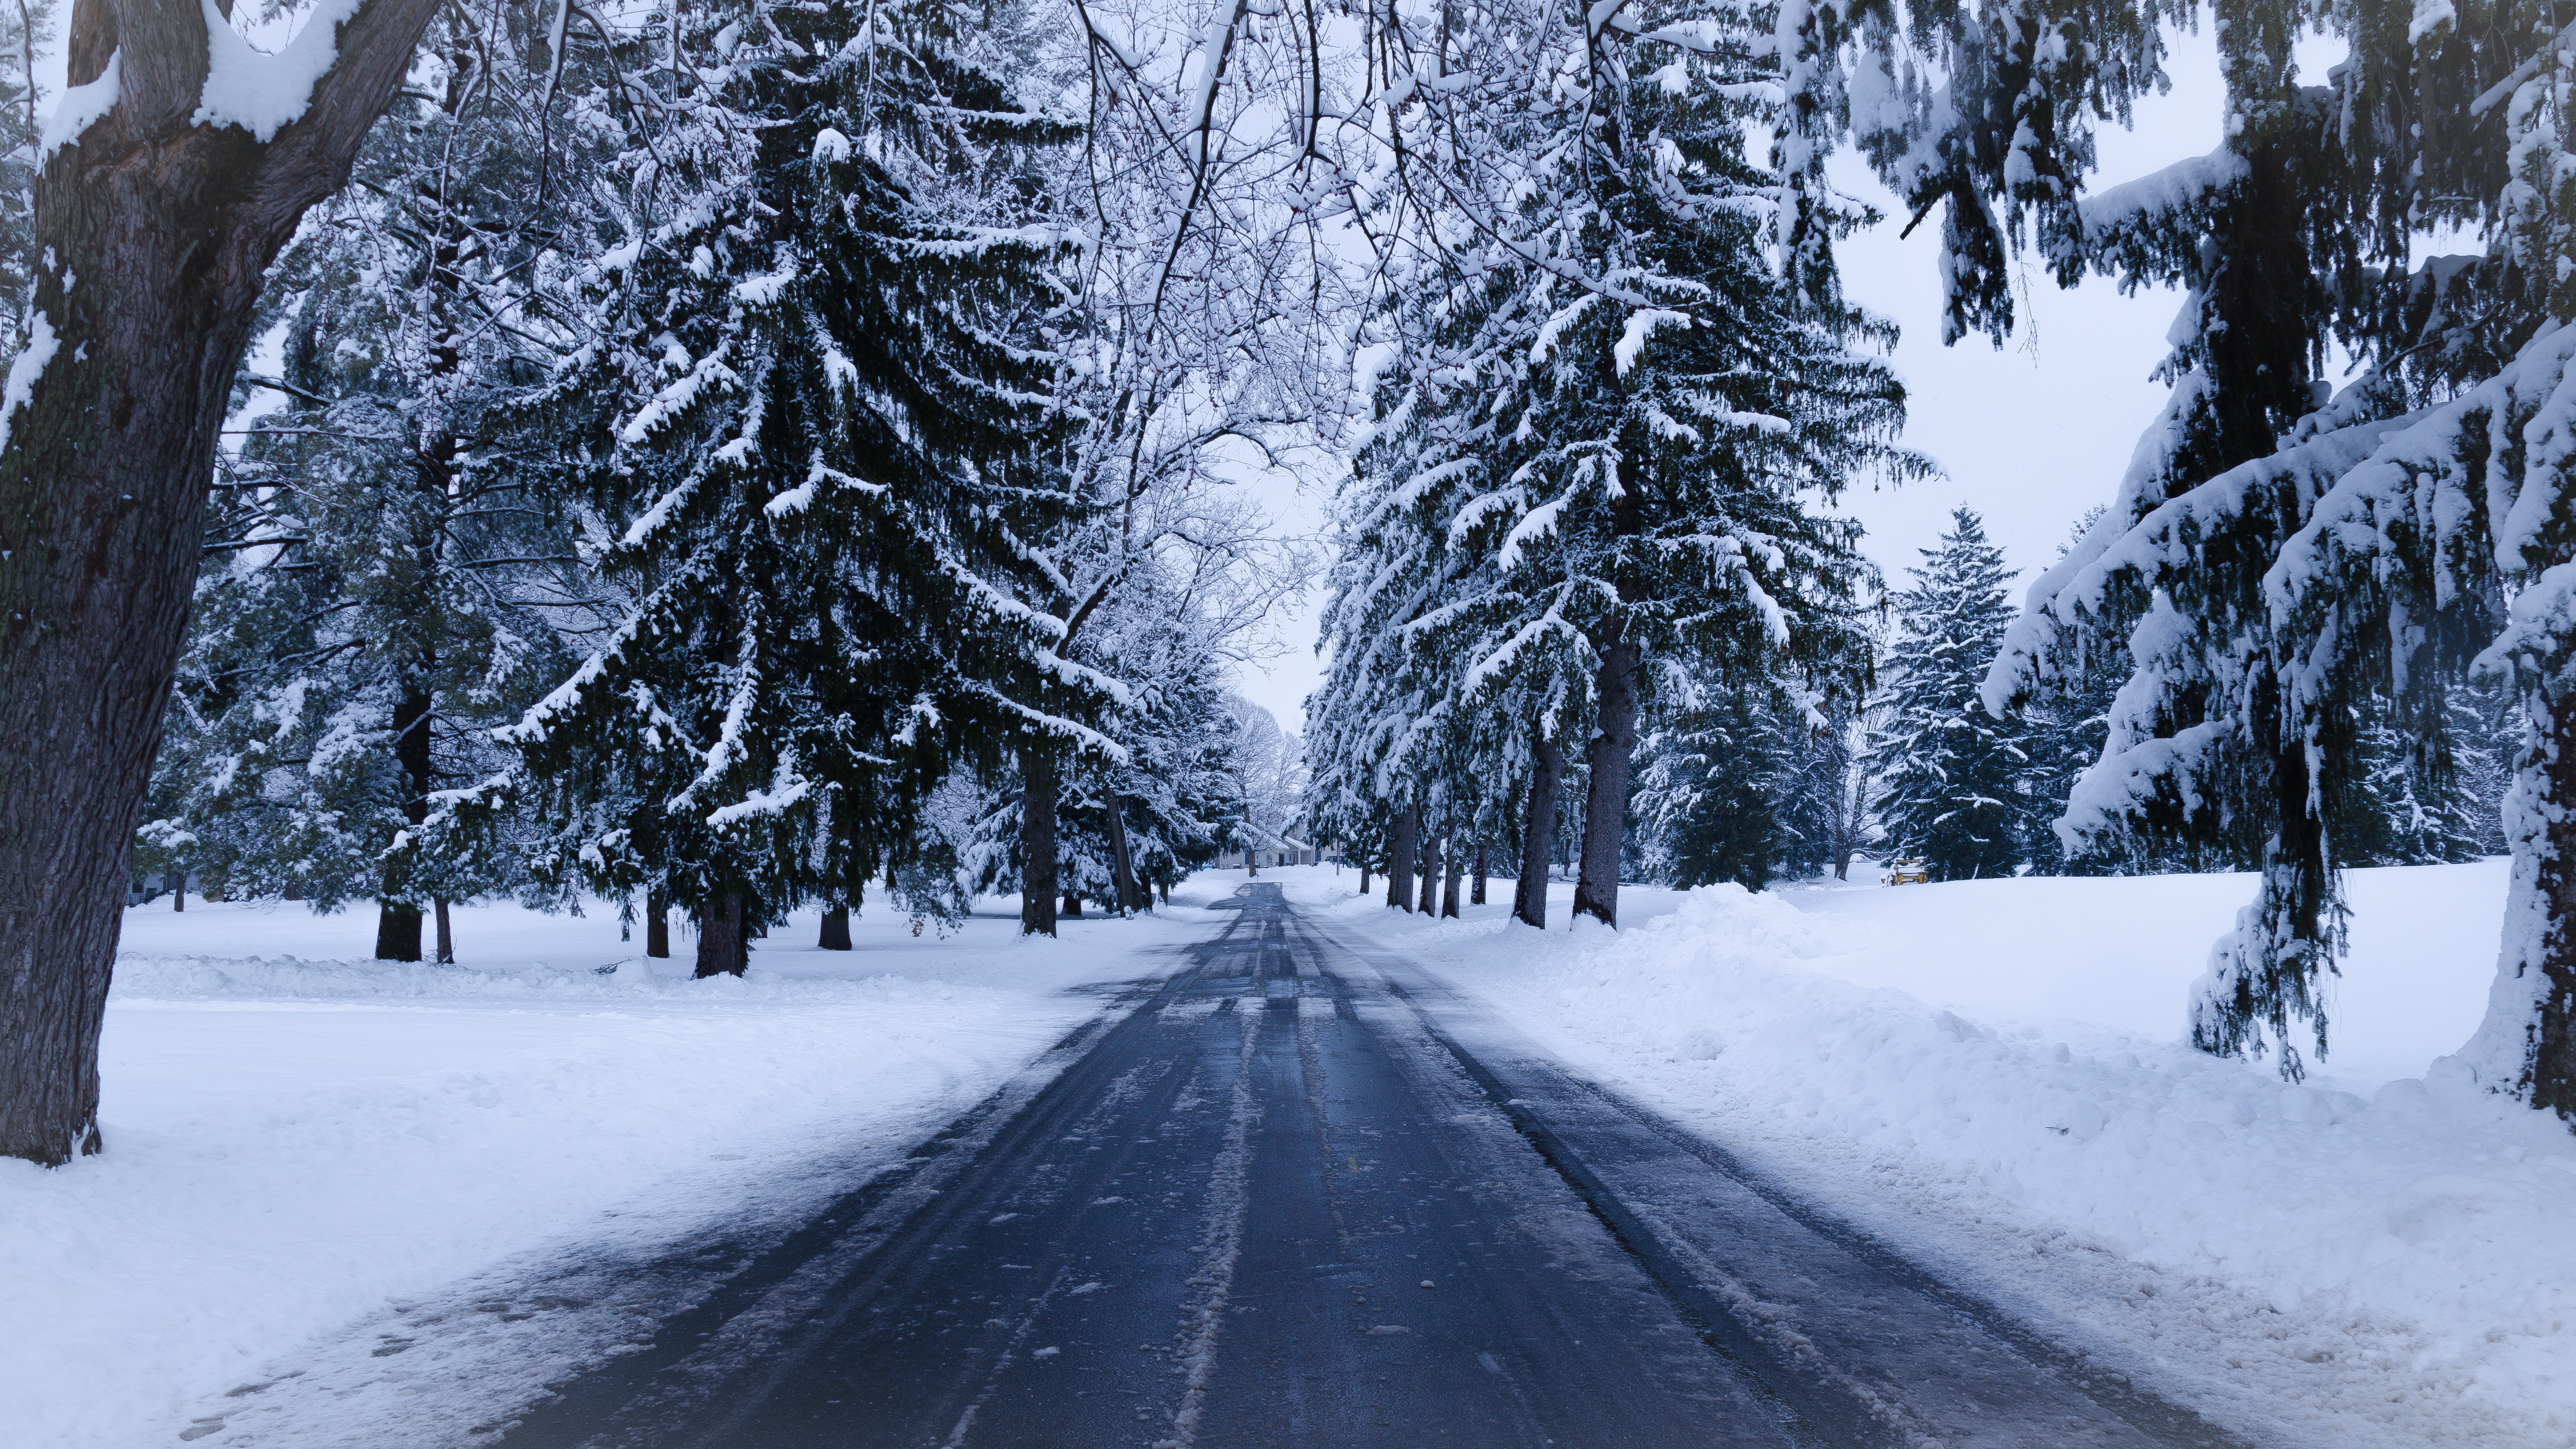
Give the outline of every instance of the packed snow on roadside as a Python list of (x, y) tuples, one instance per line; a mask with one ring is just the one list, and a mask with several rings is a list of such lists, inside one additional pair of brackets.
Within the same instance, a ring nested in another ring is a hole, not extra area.
[(2480, 1090), (2450, 1054), (2475, 1030), (2494, 969), (2505, 863), (2353, 872), (2354, 951), (2331, 995), (2334, 1050), (2304, 1086), (2284, 1083), (2270, 1065), (2213, 1059), (2188, 1049), (2182, 1025), (2186, 988), (2252, 888), (2246, 876), (2007, 880), (1893, 888), (1622, 890), (1623, 931), (1568, 926), (1563, 887), (1545, 935), (1503, 922), (1508, 883), (1464, 921), (1434, 923), (1352, 897), (1353, 878), (1281, 873), (1332, 924), (1400, 945), (1577, 1069), (1712, 1136), (1795, 1190), (2126, 1373), (2267, 1444), (2564, 1446), (2576, 1439), (2576, 1137), (2555, 1119)]
[(1004, 900), (947, 938), (874, 910), (853, 922), (855, 951), (820, 952), (810, 916), (758, 943), (747, 977), (691, 981), (685, 934), (675, 960), (646, 962), (609, 909), (581, 917), (541, 915), (506, 905), (455, 909), (461, 966), (372, 962), (373, 911), (316, 917), (301, 907), (197, 901), (178, 914), (161, 901), (128, 911), (103, 1042), (105, 1154), (56, 1171), (0, 1160), (0, 1391), (10, 1442), (66, 1449), (205, 1437), (246, 1400), (226, 1394), (287, 1372), (348, 1326), (485, 1272), (612, 1240), (642, 1253), (713, 1221), (796, 1208), (799, 1161), (827, 1152), (836, 1183), (805, 1182), (806, 1199), (885, 1163), (1034, 1060), (1131, 980), (1166, 973), (1209, 917), (1188, 908), (1145, 921), (1070, 921), (1060, 942), (1021, 942)]

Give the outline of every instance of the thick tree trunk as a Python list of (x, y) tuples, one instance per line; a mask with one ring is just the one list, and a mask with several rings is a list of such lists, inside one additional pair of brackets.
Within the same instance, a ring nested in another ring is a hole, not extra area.
[(1481, 906), (1488, 903), (1488, 879), (1490, 871), (1490, 841), (1480, 840), (1476, 848), (1471, 904)]
[(344, 184), (357, 144), (403, 77), (438, 0), (372, 0), (339, 29), (335, 63), (315, 84), (301, 116), (262, 144), (241, 127), (193, 125), (210, 57), (205, 7), (194, 0), (78, 0), (68, 29), (67, 84), (93, 83), (115, 56), (120, 75), (114, 109), (52, 155), (32, 194), (39, 255), (34, 343), (11, 371), (24, 406), (0, 401), (0, 742), (0, 1026), (0, 1153), (54, 1166), (97, 1149), (98, 1040), (125, 894), (133, 829), (154, 760), (199, 559), (206, 481), (267, 268), (307, 208)]
[(1386, 904), (1391, 907), (1410, 912), (1413, 902), (1413, 865), (1418, 852), (1417, 837), (1420, 816), (1415, 808), (1408, 807), (1395, 816), (1391, 832)]
[(1080, 918), (1082, 914), (1082, 898), (1079, 892), (1067, 891), (1063, 898), (1062, 915), (1067, 918)]
[(435, 961), (439, 964), (454, 964), (455, 956), (448, 900), (442, 897), (434, 898), (435, 938)]
[(2576, 689), (2562, 683), (2555, 691), (2525, 694), (2533, 735), (2519, 764), (2515, 790), (2508, 794), (2504, 825), (2515, 857), (2506, 907), (2499, 972), (2481, 1028), (2462, 1053), (2489, 1089), (2510, 1091), (2576, 1125), (2576, 807)]
[(1530, 926), (1545, 929), (1551, 852), (1557, 832), (1556, 805), (1564, 764), (1562, 749), (1542, 738), (1534, 749), (1534, 769), (1530, 785), (1513, 912), (1515, 918)]
[(651, 958), (668, 958), (671, 954), (668, 923), (668, 902), (663, 888), (657, 885), (648, 889), (646, 913), (646, 955)]
[(1443, 863), (1444, 875), (1441, 914), (1444, 918), (1459, 918), (1461, 881), (1464, 868), (1464, 855), (1453, 830), (1445, 842)]
[(1626, 808), (1635, 739), (1637, 647), (1623, 637), (1604, 652), (1598, 678), (1599, 728), (1588, 749), (1589, 777), (1580, 865), (1573, 909), (1615, 927)]
[(825, 912), (821, 922), (818, 946), (822, 950), (845, 951), (854, 949), (850, 932), (848, 907), (836, 905)]
[(1022, 833), (1022, 934), (1056, 935), (1057, 866), (1056, 821), (1058, 778), (1055, 760), (1047, 743), (1033, 742), (1020, 750), (1024, 787)]
[(422, 959), (423, 920), (417, 908), (390, 902), (381, 902), (374, 952), (375, 958), (381, 960), (416, 962)]
[(1138, 887), (1120, 805), (1113, 792), (1107, 799), (1107, 820), (1112, 852), (1112, 861), (1118, 910), (1123, 915), (1148, 909), (1151, 902)]
[[(404, 790), (402, 808), (405, 819), (415, 828), (426, 822), (432, 769), (430, 719), (432, 700), (425, 690), (413, 686), (398, 701), (392, 722), (395, 759)], [(381, 903), (376, 949), (376, 959), (412, 962), (422, 960), (422, 915), (416, 907), (389, 899)], [(390, 868), (386, 872), (385, 889), (390, 897), (401, 885)]]
[(742, 975), (747, 968), (748, 942), (744, 929), (745, 900), (740, 892), (727, 892), (703, 909), (700, 920), (694, 977), (705, 978), (720, 975)]

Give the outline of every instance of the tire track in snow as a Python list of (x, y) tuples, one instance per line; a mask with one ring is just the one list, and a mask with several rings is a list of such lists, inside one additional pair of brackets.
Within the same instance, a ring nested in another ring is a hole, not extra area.
[(1173, 1432), (1153, 1449), (1190, 1449), (1196, 1440), (1242, 1246), (1249, 1201), (1251, 1135), (1261, 1116), (1253, 1074), (1267, 1011), (1262, 1005), (1267, 962), (1257, 957), (1251, 988), (1236, 1011), (1240, 1040), (1225, 1135), (1213, 1162), (1200, 1246), (1200, 1268), (1187, 1280), (1194, 1293), (1183, 1309), (1180, 1363), (1187, 1370), (1180, 1402), (1171, 1412)]

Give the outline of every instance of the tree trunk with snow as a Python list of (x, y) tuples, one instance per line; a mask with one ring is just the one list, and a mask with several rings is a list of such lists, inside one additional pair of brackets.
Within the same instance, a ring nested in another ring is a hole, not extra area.
[[(404, 790), (402, 809), (406, 821), (416, 829), (427, 819), (431, 769), (430, 732), (431, 697), (418, 688), (407, 691), (396, 706), (392, 722), (395, 739), (394, 755)], [(415, 905), (389, 898), (381, 902), (375, 952), (376, 959), (412, 962), (422, 959), (422, 914)], [(385, 887), (389, 895), (395, 889), (394, 872), (388, 867)]]
[[(358, 143), (403, 77), (437, 0), (374, 0), (339, 27), (337, 56), (296, 115), (263, 142), (238, 125), (196, 125), (201, 100), (218, 110), (241, 100), (237, 85), (209, 98), (207, 9), (193, 0), (80, 0), (70, 21), (67, 84), (102, 88), (64, 97), (65, 115), (98, 117), (49, 159), (32, 195), (39, 245), (51, 262), (36, 279), (34, 339), (13, 365), (0, 413), (0, 617), (0, 738), (9, 741), (0, 793), (0, 1153), (55, 1166), (97, 1149), (98, 1037), (126, 888), (133, 830), (155, 757), (200, 555), (206, 480), (267, 267), (306, 209), (344, 184)], [(236, 68), (263, 63), (231, 51)]]
[(668, 902), (663, 888), (657, 885), (648, 889), (646, 913), (646, 955), (650, 958), (668, 958), (671, 954), (668, 923)]
[(745, 934), (745, 899), (739, 891), (728, 891), (701, 909), (694, 977), (705, 978), (720, 975), (742, 975), (747, 967), (748, 941)]
[(174, 872), (165, 877), (165, 883), (172, 896), (174, 912), (183, 912), (185, 907), (186, 887), (186, 876), (184, 872)]
[(1532, 927), (1545, 929), (1551, 854), (1557, 832), (1556, 807), (1564, 765), (1563, 751), (1553, 743), (1541, 738), (1535, 747), (1513, 912), (1515, 918)]
[(2514, 790), (2507, 796), (2505, 825), (2514, 849), (2500, 967), (2480, 1029), (2462, 1054), (2488, 1088), (2509, 1091), (2576, 1123), (2576, 808), (2576, 690), (2563, 683), (2554, 691), (2527, 689), (2528, 742)]
[(817, 948), (824, 950), (847, 951), (854, 949), (849, 924), (849, 909), (845, 906), (835, 906), (825, 912), (821, 921)]
[(1056, 762), (1047, 741), (1034, 741), (1021, 747), (1020, 755), (1024, 788), (1022, 830), (1022, 934), (1057, 935), (1057, 880), (1056, 811), (1058, 784)]
[(1122, 813), (1117, 796), (1113, 792), (1108, 798), (1107, 818), (1118, 910), (1123, 915), (1147, 909), (1150, 903), (1137, 884)]
[(1491, 849), (1489, 840), (1480, 840), (1476, 848), (1471, 904), (1479, 906), (1487, 904)]
[(1639, 651), (1633, 642), (1623, 637), (1613, 641), (1603, 653), (1598, 677), (1599, 729), (1588, 748), (1589, 778), (1580, 864), (1573, 909), (1615, 927), (1627, 800), (1634, 749)]
[(449, 907), (450, 903), (445, 897), (434, 898), (435, 940), (435, 961), (439, 964), (454, 964), (455, 957)]
[(1440, 854), (1440, 840), (1427, 829), (1422, 833), (1420, 855), (1415, 867), (1419, 888), (1416, 907), (1421, 914), (1436, 915), (1438, 902), (1437, 887), (1438, 865)]
[(1461, 880), (1464, 868), (1464, 855), (1453, 830), (1446, 842), (1443, 854), (1443, 892), (1440, 915), (1446, 918), (1457, 918), (1460, 914), (1460, 900)]
[(1418, 810), (1409, 806), (1395, 816), (1390, 836), (1386, 905), (1409, 912), (1413, 904), (1413, 863), (1417, 852)]

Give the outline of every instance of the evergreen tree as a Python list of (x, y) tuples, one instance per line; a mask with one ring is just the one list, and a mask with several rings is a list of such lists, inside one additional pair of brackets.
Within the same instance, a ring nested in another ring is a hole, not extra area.
[[(2294, 1034), (2328, 1043), (2320, 989), (2344, 943), (2340, 870), (2396, 809), (2448, 812), (2424, 793), (2485, 729), (2451, 707), (2463, 683), (2510, 687), (2527, 729), (2507, 816), (2516, 862), (2499, 986), (2466, 1061), (2487, 1085), (2576, 1117), (2576, 959), (2569, 956), (2562, 864), (2576, 844), (2554, 775), (2573, 634), (2558, 601), (2571, 537), (2560, 446), (2576, 217), (2561, 103), (2571, 76), (2557, 17), (2520, 3), (2424, 8), (2410, 21), (2365, 9), (2324, 14), (2353, 50), (2318, 92), (2288, 88), (2291, 13), (2261, 9), (2220, 35), (2235, 125), (2222, 152), (2101, 200), (2099, 261), (2192, 281), (2185, 348), (2199, 348), (2104, 527), (2041, 583), (1987, 691), (1997, 704), (2043, 690), (2051, 674), (2114, 639), (2127, 643), (2134, 671), (2113, 705), (2104, 755), (2075, 790), (2067, 825), (2080, 838), (2217, 845), (2260, 857), (2260, 888), (2194, 993), (2193, 1040), (2214, 1053), (2280, 1051), (2285, 1075), (2305, 1067)], [(2364, 366), (2330, 400), (2312, 381), (2328, 326)], [(2415, 257), (2425, 229), (2450, 227), (2487, 237), (2484, 257)], [(2403, 746), (2372, 749), (2368, 734), (2383, 724)]]
[(2011, 876), (2026, 858), (2023, 833), (2029, 813), (2023, 793), (2029, 762), (2018, 723), (1988, 714), (1978, 692), (2014, 615), (2004, 586), (2011, 575), (1999, 550), (1988, 541), (1979, 514), (1962, 504), (1922, 566), (1909, 570), (1916, 584), (1892, 597), (1897, 631), (1882, 668), (1881, 721), (1870, 743), (1871, 764), (1880, 785), (1875, 807), (1890, 855), (1923, 860), (1932, 880)]
[[(626, 236), (563, 280), (589, 331), (541, 400), (581, 441), (576, 482), (594, 500), (601, 565), (634, 599), (616, 631), (510, 735), (549, 782), (550, 813), (564, 831), (551, 859), (604, 890), (656, 884), (700, 921), (700, 973), (740, 971), (750, 934), (809, 897), (852, 906), (871, 875), (905, 879), (922, 804), (956, 768), (998, 770), (1000, 745), (1029, 730), (1091, 744), (1104, 687), (1050, 650), (1066, 622), (1020, 603), (1020, 577), (1040, 567), (1025, 547), (1067, 509), (1056, 343), (1045, 316), (1065, 292), (1051, 271), (1064, 235), (1045, 224), (1039, 157), (1066, 129), (1017, 105), (1006, 77), (1008, 27), (921, 0), (908, 5), (686, 10), (671, 43), (698, 63), (650, 71), (666, 126), (636, 140)], [(612, 770), (634, 808), (622, 821), (585, 809)]]
[(438, 960), (453, 959), (445, 903), (518, 886), (523, 873), (508, 829), (463, 830), (435, 804), (505, 768), (491, 737), (571, 667), (559, 630), (580, 623), (589, 590), (557, 497), (540, 486), (553, 441), (512, 416), (512, 405), (552, 363), (547, 317), (524, 282), (554, 239), (578, 225), (595, 154), (571, 118), (573, 92), (543, 81), (562, 69), (545, 32), (487, 28), (483, 12), (448, 10), (430, 28), (425, 90), (386, 118), (359, 157), (356, 185), (320, 209), (277, 265), (272, 315), (284, 376), (244, 375), (250, 437), (223, 461), (211, 498), (206, 554), (142, 843), (146, 865), (200, 869), (239, 893), (297, 895), (322, 910), (368, 896), (380, 902), (376, 955), (420, 960), (424, 911), (436, 913)]
[[(1854, 345), (1886, 334), (1837, 295), (1827, 241), (1849, 218), (1798, 209), (1799, 234), (1774, 267), (1776, 201), (1797, 196), (1821, 154), (1795, 116), (1728, 82), (1739, 38), (1724, 15), (1632, 31), (1624, 19), (1577, 35), (1538, 13), (1500, 4), (1405, 37), (1405, 62), (1442, 81), (1392, 113), (1404, 144), (1378, 191), (1399, 298), (1386, 315), (1393, 352), (1346, 516), (1345, 572), (1327, 640), (1346, 677), (1310, 710), (1328, 776), (1365, 766), (1382, 805), (1402, 809), (1397, 782), (1525, 786), (1524, 896), (1536, 874), (1560, 760), (1584, 739), (1585, 842), (1576, 909), (1614, 922), (1635, 733), (1670, 679), (1690, 670), (1749, 685), (1788, 663), (1817, 669), (1855, 656), (1850, 600), (1864, 573), (1850, 526), (1816, 509), (1863, 467), (1919, 468), (1887, 441), (1903, 410), (1899, 385)], [(1773, 157), (1750, 154), (1750, 127), (1773, 127)]]
[(1808, 751), (1803, 745), (1803, 712), (1767, 690), (1731, 690), (1655, 730), (1641, 743), (1636, 813), (1648, 874), (1684, 888), (1728, 880), (1757, 891), (1781, 873), (1806, 874), (1804, 867), (1823, 859), (1822, 842), (1799, 826), (1814, 824), (1802, 807)]

